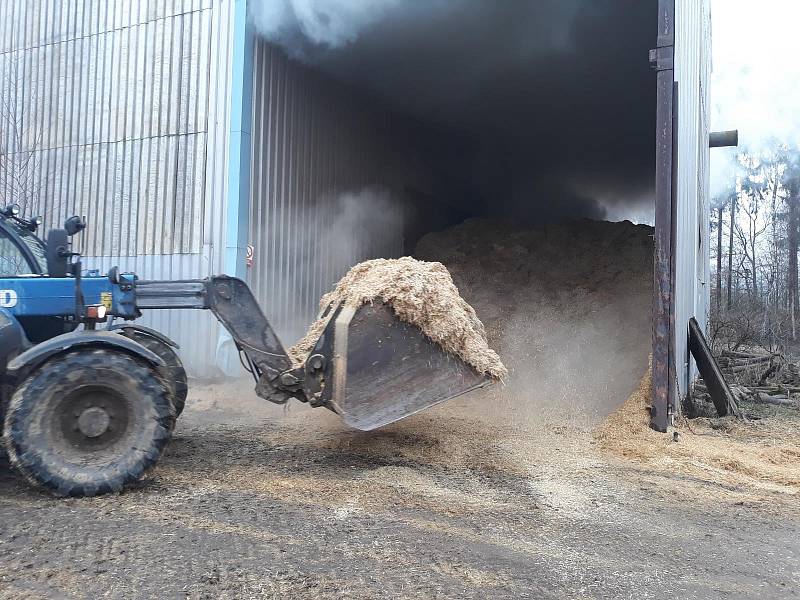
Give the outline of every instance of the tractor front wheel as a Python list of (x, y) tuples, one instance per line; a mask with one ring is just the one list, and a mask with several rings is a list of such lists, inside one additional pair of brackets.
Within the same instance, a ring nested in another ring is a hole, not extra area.
[(4, 441), (11, 463), (31, 482), (59, 496), (90, 496), (121, 490), (124, 486), (141, 478), (157, 461), (167, 444), (174, 426), (175, 416), (169, 387), (155, 370), (136, 358), (114, 350), (93, 348), (73, 351), (49, 360), (17, 388), (9, 403), (4, 422)]

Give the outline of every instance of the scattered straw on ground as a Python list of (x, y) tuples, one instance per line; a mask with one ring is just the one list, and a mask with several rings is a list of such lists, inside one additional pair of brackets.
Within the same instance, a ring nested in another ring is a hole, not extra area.
[[(478, 371), (499, 379), (507, 377), (507, 371), (496, 352), (489, 348), (484, 327), (472, 307), (462, 299), (446, 267), (438, 262), (425, 262), (406, 257), (398, 259), (379, 259), (367, 261), (354, 266), (320, 302), (321, 308), (341, 303), (354, 308), (363, 304), (377, 301), (390, 304), (399, 318), (419, 327), (425, 335), (445, 350), (460, 357)], [(306, 336), (288, 351), (295, 363), (302, 363), (327, 325), (328, 318), (321, 318), (312, 324)]]
[(651, 392), (651, 373), (649, 368), (639, 386), (622, 407), (608, 417), (595, 432), (595, 439), (602, 450), (627, 459), (647, 464), (649, 468), (659, 468), (737, 487), (749, 487), (792, 494), (800, 492), (800, 420), (792, 413), (779, 409), (757, 421), (739, 421), (732, 418), (682, 420), (677, 423), (677, 442), (672, 434), (657, 433), (648, 427)]

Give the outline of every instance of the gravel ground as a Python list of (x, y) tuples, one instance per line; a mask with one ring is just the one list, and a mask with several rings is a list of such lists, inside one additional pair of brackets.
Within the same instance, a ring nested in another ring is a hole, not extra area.
[(89, 499), (54, 499), (29, 488), (2, 464), (0, 476), (0, 598), (638, 598), (795, 598), (800, 592), (800, 516), (795, 498), (757, 494), (695, 478), (657, 474), (600, 456), (591, 443), (591, 423), (542, 421), (490, 414), (479, 396), (466, 397), (373, 433), (349, 432), (328, 411), (265, 406), (244, 384), (195, 386), (166, 457), (147, 481), (120, 495)]

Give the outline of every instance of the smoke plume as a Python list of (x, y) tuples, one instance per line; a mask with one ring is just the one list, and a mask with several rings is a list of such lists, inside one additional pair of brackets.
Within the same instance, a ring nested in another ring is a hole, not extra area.
[[(403, 232), (409, 209), (402, 197), (384, 188), (371, 186), (360, 189), (347, 191), (331, 197), (317, 198), (313, 210), (300, 215), (294, 227), (299, 232), (306, 231), (310, 234), (281, 238), (285, 246), (278, 254), (291, 257), (295, 262), (291, 270), (278, 260), (257, 266), (263, 270), (265, 280), (272, 282), (267, 291), (273, 325), (281, 338), (289, 344), (302, 337), (309, 323), (314, 320), (319, 310), (318, 300), (354, 265), (364, 260), (381, 257), (387, 258), (398, 257), (407, 252)], [(368, 230), (371, 235), (363, 235)]]
[(265, 37), (279, 43), (286, 48), (292, 57), (302, 57), (305, 53), (305, 47), (338, 48), (355, 41), (362, 30), (386, 17), (389, 12), (399, 4), (399, 0), (377, 0), (367, 3), (357, 0), (269, 0), (254, 3), (250, 10), (251, 18)]
[(390, 108), (434, 127), (469, 136), (476, 151), (468, 162), (456, 154), (437, 156), (439, 170), (457, 174), (483, 201), (485, 211), (536, 221), (570, 216), (647, 215), (652, 211), (652, 189), (654, 177), (655, 77), (648, 63), (648, 50), (656, 43), (656, 0), (504, 0), (429, 0), (422, 2), (395, 0), (259, 0), (250, 3), (252, 22), (260, 35), (285, 49), (289, 55), (374, 96)]

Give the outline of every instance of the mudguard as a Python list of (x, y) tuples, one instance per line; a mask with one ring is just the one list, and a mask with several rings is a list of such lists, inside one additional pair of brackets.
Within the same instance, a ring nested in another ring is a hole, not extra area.
[(114, 331), (81, 331), (63, 334), (36, 345), (20, 354), (10, 361), (7, 366), (7, 375), (18, 381), (24, 377), (51, 357), (69, 350), (82, 347), (104, 347), (128, 353), (141, 358), (155, 368), (161, 369), (166, 366), (163, 360), (154, 353), (136, 342)]
[(146, 334), (159, 340), (165, 344), (179, 350), (180, 346), (177, 343), (157, 330), (145, 326), (134, 324), (119, 324), (111, 327), (111, 331), (116, 331), (122, 333), (128, 330), (138, 331)]

